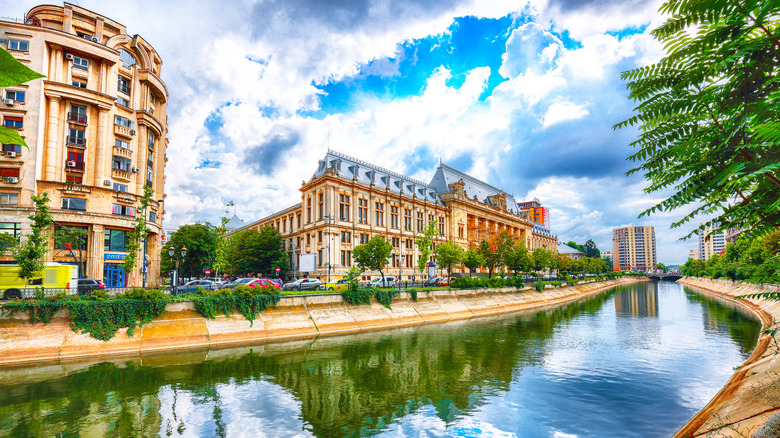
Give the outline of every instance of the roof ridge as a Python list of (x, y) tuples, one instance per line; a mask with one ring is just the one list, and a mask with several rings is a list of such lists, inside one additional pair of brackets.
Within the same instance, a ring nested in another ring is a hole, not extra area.
[(331, 154), (337, 157), (353, 161), (358, 164), (369, 167), (369, 168), (383, 172), (400, 179), (406, 180), (415, 184), (430, 189), (434, 188), (429, 184), (408, 176), (389, 170), (368, 162), (345, 154), (329, 148), (327, 154)]
[(480, 180), (463, 172), (444, 163), (440, 163), (440, 167), (445, 167), (450, 170), (473, 181), (488, 187), (496, 191), (512, 197), (514, 199), (513, 195), (509, 194), (504, 190), (498, 188), (490, 184)]

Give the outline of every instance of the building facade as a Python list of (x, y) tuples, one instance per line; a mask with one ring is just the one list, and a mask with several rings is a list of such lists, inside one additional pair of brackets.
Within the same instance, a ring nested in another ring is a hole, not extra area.
[[(32, 8), (22, 21), (0, 21), (0, 41), (17, 60), (47, 77), (3, 89), (0, 110), (3, 125), (18, 130), (30, 149), (3, 143), (0, 160), (0, 231), (19, 236), (29, 233), (30, 222), (27, 218), (34, 206), (31, 197), (46, 192), (50, 198), (55, 227), (79, 227), (89, 231), (86, 245), (82, 248), (86, 262), (81, 276), (102, 279), (111, 287), (121, 287), (127, 284), (154, 285), (158, 282), (161, 226), (163, 217), (163, 191), (167, 141), (166, 111), (168, 92), (160, 77), (162, 61), (152, 46), (139, 35), (130, 36), (121, 23), (66, 2), (63, 7), (46, 5)], [(151, 232), (144, 243), (135, 272), (125, 272), (122, 266), (126, 254), (127, 236), (137, 215), (144, 215)], [(138, 211), (138, 202), (148, 185), (155, 192), (149, 211)], [(75, 263), (67, 250), (53, 246), (49, 261)], [(0, 262), (10, 262), (10, 255), (2, 254)]]
[[(435, 243), (453, 241), (465, 249), (505, 231), (516, 241), (521, 241), (530, 249), (544, 247), (556, 251), (557, 237), (531, 220), (526, 213), (520, 210), (512, 196), (492, 186), (444, 164), (439, 164), (431, 182), (426, 183), (337, 152), (329, 150), (319, 163), (312, 178), (301, 185), (301, 202), (257, 221), (248, 224), (240, 229), (257, 229), (268, 226), (277, 229), (283, 236), (291, 270), (287, 277), (300, 277), (306, 275), (324, 280), (342, 277), (353, 264), (352, 252), (355, 246), (366, 243), (378, 234), (393, 245), (393, 251), (385, 275), (393, 275), (405, 281), (421, 278), (416, 264), (420, 256), (415, 239), (430, 222), (436, 222), (439, 235)], [(305, 273), (298, 271), (300, 254), (316, 254), (316, 271)], [(363, 280), (369, 280), (374, 273), (365, 273)]]
[(689, 249), (689, 255), (688, 253), (689, 258), (694, 260), (698, 260), (700, 259), (699, 250), (697, 249)]
[(657, 264), (656, 247), (656, 240), (653, 226), (633, 226), (618, 228), (613, 230), (613, 267), (615, 271), (626, 271), (637, 270), (641, 271), (654, 270)]
[(721, 232), (714, 232), (714, 227), (712, 224), (708, 225), (706, 223), (702, 223), (699, 227), (703, 227), (703, 231), (699, 235), (698, 249), (699, 253), (699, 258), (705, 262), (715, 254), (721, 254), (725, 247), (726, 243), (726, 235)]
[(546, 229), (550, 230), (550, 217), (549, 208), (542, 206), (541, 201), (537, 198), (533, 198), (535, 200), (518, 203), (518, 206), (521, 211), (527, 211), (531, 220), (542, 225)]

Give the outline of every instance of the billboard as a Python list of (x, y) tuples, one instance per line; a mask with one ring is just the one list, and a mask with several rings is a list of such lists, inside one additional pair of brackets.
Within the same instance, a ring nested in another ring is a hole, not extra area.
[(304, 254), (300, 254), (299, 259), (299, 272), (312, 272), (316, 271), (316, 253), (306, 253)]

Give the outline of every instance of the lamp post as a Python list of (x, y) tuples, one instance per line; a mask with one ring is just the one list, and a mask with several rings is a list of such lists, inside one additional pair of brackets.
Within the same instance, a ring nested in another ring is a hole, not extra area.
[[(178, 289), (178, 282), (179, 258), (173, 256), (177, 255), (175, 250), (172, 245), (168, 251), (170, 256), (173, 262), (174, 257), (175, 259), (175, 269), (174, 274), (172, 274), (171, 282), (173, 295), (177, 295)], [(180, 251), (182, 259), (186, 257), (187, 251), (186, 246), (183, 246)]]
[(327, 227), (326, 237), (327, 241), (326, 249), (327, 247), (327, 262), (328, 270), (327, 283), (331, 283), (331, 271), (332, 267), (331, 258), (331, 231), (330, 227), (334, 217), (329, 214), (322, 215), (326, 221)]
[(401, 282), (402, 266), (405, 261), (406, 257), (406, 255), (399, 255), (399, 261), (398, 266), (399, 270), (398, 283), (399, 294), (401, 290)]

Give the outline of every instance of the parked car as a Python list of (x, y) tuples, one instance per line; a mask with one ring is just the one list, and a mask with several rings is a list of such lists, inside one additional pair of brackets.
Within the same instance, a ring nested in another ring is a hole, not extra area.
[(283, 285), (284, 284), (282, 280), (278, 278), (268, 278), (270, 279), (265, 279), (273, 283), (279, 288), (280, 288), (280, 290)]
[(330, 291), (337, 290), (348, 290), (349, 288), (349, 281), (343, 278), (336, 281), (327, 283), (324, 285), (325, 289)]
[(309, 278), (305, 278), (286, 283), (282, 287), (282, 291), (293, 291), (316, 290), (320, 290), (322, 287), (322, 283), (319, 279)]
[(178, 286), (177, 293), (181, 294), (191, 292), (196, 292), (200, 289), (209, 290), (215, 290), (216, 287), (213, 281), (209, 280), (194, 280), (189, 282), (182, 286)]
[(101, 280), (84, 278), (79, 278), (81, 279), (77, 279), (77, 289), (79, 295), (91, 295), (93, 290), (101, 290), (105, 289), (105, 284)]
[(396, 287), (396, 278), (393, 276), (386, 276), (384, 277), (377, 277), (371, 280), (368, 286), (370, 288), (387, 288)]
[(265, 287), (270, 286), (278, 288), (280, 288), (280, 286), (275, 282), (269, 279), (263, 279), (265, 278), (261, 279), (254, 279), (251, 281), (247, 283), (245, 283), (245, 286), (252, 287)]

